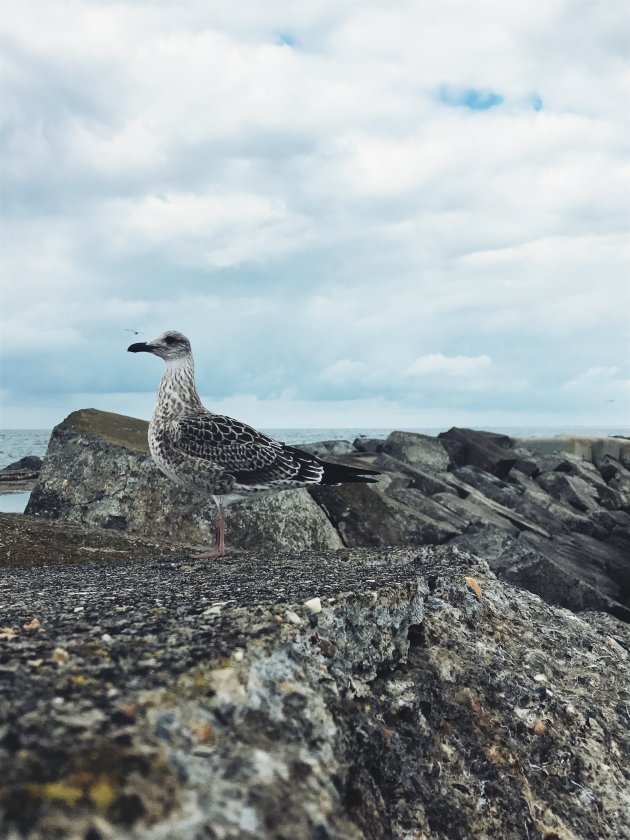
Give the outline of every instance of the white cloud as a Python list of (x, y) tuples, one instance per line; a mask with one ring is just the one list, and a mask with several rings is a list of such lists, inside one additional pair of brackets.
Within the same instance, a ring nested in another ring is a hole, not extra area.
[(448, 357), (441, 353), (435, 353), (424, 356), (418, 357), (406, 371), (407, 376), (431, 376), (436, 375), (449, 377), (468, 377), (482, 372), (486, 372), (492, 363), (491, 357), (484, 355), (474, 357), (458, 356)]
[[(279, 407), (284, 394), (307, 406), (381, 399), (395, 417), (434, 404), (453, 411), (531, 412), (532, 402), (553, 412), (560, 392), (570, 413), (591, 402), (593, 417), (603, 417), (602, 374), (581, 380), (579, 371), (619, 367), (616, 381), (624, 381), (630, 302), (627, 285), (630, 114), (619, 106), (628, 79), (623, 59), (628, 20), (623, 0), (595, 4), (581, 0), (539, 0), (526, 4), (443, 2), (277, 2), (83, 2), (79, 0), (22, 0), (3, 15), (5, 98), (2, 154), (5, 165), (3, 318), (10, 399), (17, 407), (32, 390), (54, 388), (62, 395), (148, 390), (156, 369), (131, 367), (124, 354), (125, 327), (152, 333), (175, 326), (194, 338), (203, 386), (222, 400), (237, 392)], [(498, 105), (478, 112), (439, 95), (442, 90), (494, 92)]]

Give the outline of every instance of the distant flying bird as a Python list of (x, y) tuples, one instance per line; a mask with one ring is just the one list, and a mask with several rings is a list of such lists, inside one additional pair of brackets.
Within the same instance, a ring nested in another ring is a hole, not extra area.
[(132, 329), (126, 327), (124, 331), (127, 331), (133, 333), (134, 335), (145, 334), (141, 331)]
[(181, 332), (167, 331), (151, 341), (132, 344), (128, 352), (149, 352), (163, 359), (166, 363), (159, 387), (156, 404), (149, 426), (149, 447), (155, 463), (164, 474), (180, 485), (212, 496), (218, 508), (216, 545), (214, 551), (199, 556), (207, 558), (223, 556), (225, 552), (225, 523), (224, 506), (241, 498), (318, 485), (337, 485), (347, 482), (375, 482), (378, 471), (327, 462), (297, 448), (285, 445), (235, 419), (210, 412), (203, 406), (195, 386), (194, 363), (189, 340)]
[(615, 402), (615, 399), (610, 399), (606, 400), (607, 403), (611, 403)]

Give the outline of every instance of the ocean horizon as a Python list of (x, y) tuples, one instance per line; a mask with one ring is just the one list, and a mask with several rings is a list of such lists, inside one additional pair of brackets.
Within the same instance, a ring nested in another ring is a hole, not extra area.
[[(449, 427), (314, 427), (260, 428), (263, 432), (290, 445), (304, 444), (324, 440), (347, 440), (351, 442), (359, 436), (385, 438), (393, 431), (405, 431), (435, 436)], [(52, 429), (0, 429), (0, 469), (28, 455), (45, 456)], [(592, 436), (619, 436), (630, 437), (630, 427), (612, 426), (487, 426), (478, 430), (483, 431), (506, 434), (514, 438), (565, 435)]]

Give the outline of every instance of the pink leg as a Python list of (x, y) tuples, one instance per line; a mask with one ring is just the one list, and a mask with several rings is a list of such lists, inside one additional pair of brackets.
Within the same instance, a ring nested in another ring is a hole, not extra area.
[(212, 551), (194, 555), (196, 559), (210, 559), (225, 556), (225, 516), (223, 507), (221, 503), (215, 499), (218, 508), (216, 522), (216, 536), (215, 547)]

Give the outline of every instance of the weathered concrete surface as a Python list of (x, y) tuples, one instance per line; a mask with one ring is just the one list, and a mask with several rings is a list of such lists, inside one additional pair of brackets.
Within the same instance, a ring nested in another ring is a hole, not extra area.
[(525, 447), (532, 453), (539, 454), (564, 452), (574, 455), (598, 465), (606, 455), (610, 456), (630, 467), (630, 439), (619, 437), (556, 435), (558, 436), (514, 438), (516, 444)]
[[(0, 673), (5, 701), (0, 705), (0, 836), (8, 839), (196, 840), (203, 837), (242, 840), (350, 840), (502, 838), (506, 840), (618, 840), (630, 837), (629, 668), (627, 626), (591, 613), (587, 622), (495, 579), (483, 562), (447, 547), (414, 550), (367, 550), (231, 557), (215, 565), (181, 556), (5, 568), (0, 579), (0, 611), (7, 628), (0, 639)], [(322, 612), (312, 614), (301, 604), (316, 595), (321, 598)]]

